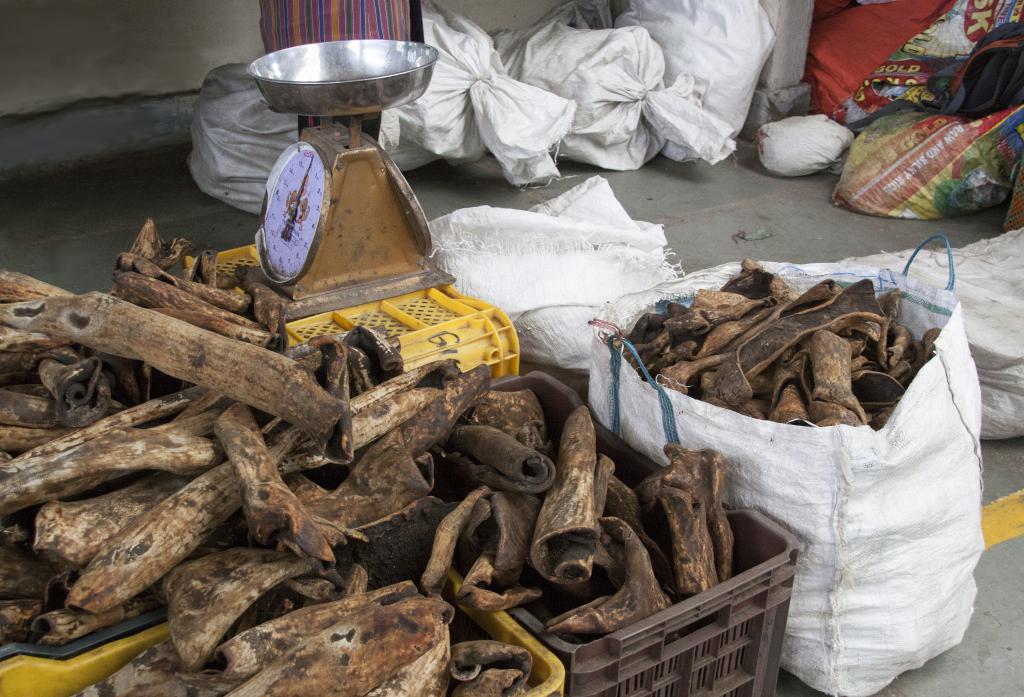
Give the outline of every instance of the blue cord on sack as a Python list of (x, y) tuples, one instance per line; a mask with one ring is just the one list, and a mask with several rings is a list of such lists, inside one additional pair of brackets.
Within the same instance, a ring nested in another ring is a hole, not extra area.
[(944, 242), (948, 258), (948, 280), (946, 288), (947, 291), (953, 291), (955, 286), (955, 273), (953, 253), (951, 243), (946, 235), (939, 233), (929, 237), (919, 244), (913, 252), (907, 262), (901, 275), (908, 276), (911, 266), (919, 252), (932, 241), (940, 240)]
[(614, 346), (614, 342), (617, 337), (623, 346), (629, 351), (636, 360), (645, 379), (657, 392), (661, 409), (662, 424), (666, 442), (676, 444), (680, 442), (671, 401), (663, 387), (654, 380), (634, 346), (616, 327), (616, 333), (607, 337), (607, 344), (611, 355), (610, 368), (612, 379), (612, 404), (611, 414), (612, 430), (621, 437), (620, 422), (619, 397), (619, 386), (621, 363), (621, 355)]

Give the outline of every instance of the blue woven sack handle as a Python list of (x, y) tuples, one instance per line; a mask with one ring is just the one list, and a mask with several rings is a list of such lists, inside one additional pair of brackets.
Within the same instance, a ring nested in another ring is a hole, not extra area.
[(953, 253), (951, 243), (947, 236), (941, 233), (930, 236), (918, 245), (909, 258), (901, 274), (908, 277), (911, 266), (919, 252), (930, 243), (934, 241), (941, 240), (945, 245), (948, 258), (948, 280), (946, 288), (947, 291), (953, 291), (955, 286), (955, 273)]
[(623, 347), (634, 357), (645, 379), (657, 392), (661, 409), (662, 425), (666, 442), (676, 444), (680, 442), (670, 398), (663, 387), (654, 380), (632, 342), (623, 336), (620, 330), (610, 323), (593, 319), (590, 324), (612, 332), (606, 339), (610, 354), (609, 371), (611, 375), (611, 401), (610, 426), (617, 435), (621, 436), (620, 397), (620, 373), (623, 355), (615, 348), (614, 342), (618, 338)]

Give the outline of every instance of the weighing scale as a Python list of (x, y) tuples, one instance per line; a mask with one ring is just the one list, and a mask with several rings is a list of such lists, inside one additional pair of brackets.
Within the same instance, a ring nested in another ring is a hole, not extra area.
[(437, 269), (430, 259), (431, 242), (424, 213), (400, 170), (374, 139), (361, 132), (361, 119), (378, 117), (383, 109), (397, 107), (419, 98), (428, 86), (438, 51), (422, 43), (378, 40), (356, 40), (304, 45), (269, 53), (253, 62), (248, 70), (273, 111), (321, 117), (321, 125), (301, 130), (299, 141), (284, 150), (269, 175), (256, 242), (261, 269), (272, 287), (284, 296), (286, 319), (302, 317), (453, 282), (453, 277)]

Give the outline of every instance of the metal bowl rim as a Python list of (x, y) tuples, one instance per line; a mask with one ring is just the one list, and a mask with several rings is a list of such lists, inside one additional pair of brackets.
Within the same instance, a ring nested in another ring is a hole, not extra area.
[[(365, 83), (385, 80), (425, 70), (434, 66), (439, 59), (440, 54), (437, 48), (421, 42), (385, 40), (381, 39), (361, 40), (357, 39), (329, 42), (323, 42), (323, 44), (338, 43), (347, 43), (351, 41), (370, 43), (416, 44), (421, 45), (428, 49), (428, 55), (431, 55), (430, 61), (423, 65), (414, 67), (403, 71), (374, 77), (356, 78), (346, 80), (316, 81), (283, 80), (260, 76), (253, 67), (261, 60), (270, 54), (266, 54), (252, 61), (247, 68), (247, 73), (256, 81), (283, 85), (326, 86), (360, 82)], [(279, 50), (285, 51), (302, 46), (297, 46)]]

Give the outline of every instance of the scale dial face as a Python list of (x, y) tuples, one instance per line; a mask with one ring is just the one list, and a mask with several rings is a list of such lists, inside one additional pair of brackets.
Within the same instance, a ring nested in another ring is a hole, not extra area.
[(302, 273), (310, 256), (323, 211), (326, 170), (320, 157), (311, 145), (301, 141), (288, 147), (279, 157), (268, 179), (266, 204), (261, 229), (262, 236), (261, 261), (268, 276), (280, 282), (293, 281)]

